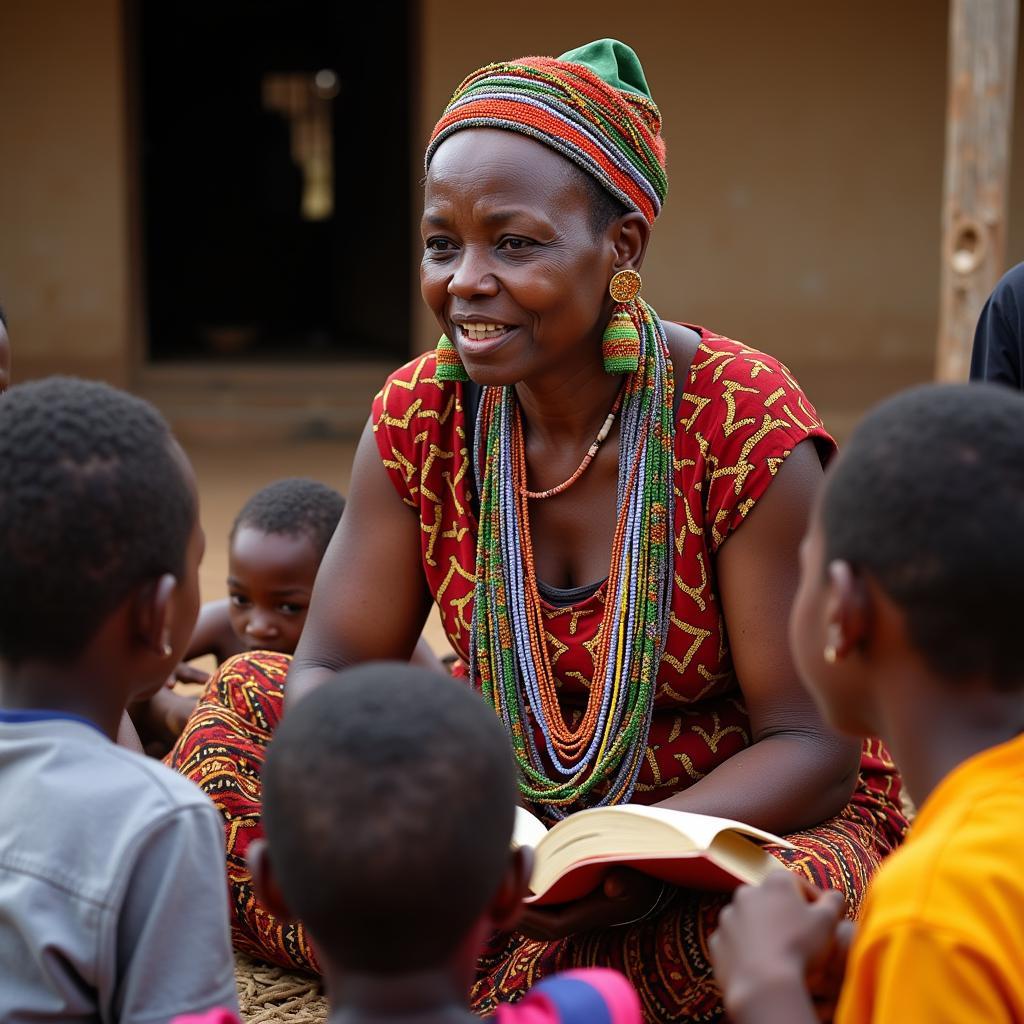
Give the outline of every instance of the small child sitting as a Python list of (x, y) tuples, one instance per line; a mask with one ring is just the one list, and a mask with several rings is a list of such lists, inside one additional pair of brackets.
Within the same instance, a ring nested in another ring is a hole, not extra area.
[[(515, 769), (507, 739), (495, 714), (466, 685), (405, 663), (377, 662), (344, 671), (298, 702), (280, 721), (263, 768), (263, 821), (267, 840), (254, 840), (249, 849), (250, 867), (266, 906), (282, 920), (294, 913), (306, 923), (326, 979), (333, 1019), (439, 1024), (476, 1020), (466, 1006), (478, 952), (491, 931), (513, 927), (519, 915), (532, 861), (530, 849), (509, 850), (517, 795)], [(537, 986), (518, 1007), (499, 1007), (496, 1020), (510, 1024), (640, 1024), (639, 1000), (624, 977), (610, 970), (590, 969), (555, 976)], [(210, 1014), (208, 1022), (234, 1019)]]
[[(341, 494), (319, 481), (303, 478), (286, 478), (268, 485), (250, 498), (235, 519), (229, 538), (228, 598), (204, 604), (184, 660), (213, 654), (220, 663), (235, 655), (260, 650), (293, 655), (302, 632), (319, 565), (341, 517), (345, 502)], [(441, 672), (440, 663), (422, 639), (412, 660)], [(181, 665), (176, 675), (184, 681), (204, 682), (207, 676), (191, 666)]]
[(192, 468), (161, 417), (149, 404), (106, 386), (65, 377), (15, 386), (0, 401), (0, 767), (0, 1015), (5, 1022), (92, 1021), (150, 1024), (220, 1004), (237, 1005), (223, 871), (223, 834), (218, 813), (200, 790), (172, 770), (111, 743), (127, 702), (158, 690), (188, 642), (198, 607), (198, 567), (204, 548)]
[(905, 844), (886, 861), (872, 885), (846, 962), (849, 937), (838, 893), (804, 893), (793, 876), (781, 873), (758, 888), (740, 888), (711, 941), (712, 960), (730, 1018), (737, 1023), (817, 1020), (807, 980), (822, 1010), (835, 1005), (838, 1024), (910, 1022), (1024, 1022), (1024, 861), (1019, 844), (1024, 811), (1024, 667), (1019, 624), (1024, 592), (1024, 396), (993, 384), (918, 388), (887, 401), (866, 418), (830, 472), (804, 541), (800, 587), (792, 610), (790, 630), (796, 665), (825, 717), (839, 732), (879, 736), (890, 748), (919, 811)]

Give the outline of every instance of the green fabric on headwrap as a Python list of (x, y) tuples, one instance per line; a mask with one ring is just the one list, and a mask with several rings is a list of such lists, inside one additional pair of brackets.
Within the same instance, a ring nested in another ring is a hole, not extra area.
[(634, 93), (653, 100), (639, 59), (633, 49), (617, 39), (603, 38), (573, 49), (559, 56), (558, 60), (586, 66), (605, 82), (613, 88)]

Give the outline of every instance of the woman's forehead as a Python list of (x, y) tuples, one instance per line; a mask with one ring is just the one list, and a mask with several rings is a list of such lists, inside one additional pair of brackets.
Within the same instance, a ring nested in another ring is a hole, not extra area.
[(565, 201), (573, 195), (584, 198), (586, 194), (586, 183), (580, 170), (567, 159), (548, 147), (530, 138), (513, 132), (494, 129), (466, 129), (451, 136), (439, 146), (429, 166), (425, 182), (425, 194), (428, 207), (434, 202), (474, 195), (488, 194), (498, 201), (541, 203), (546, 199)]

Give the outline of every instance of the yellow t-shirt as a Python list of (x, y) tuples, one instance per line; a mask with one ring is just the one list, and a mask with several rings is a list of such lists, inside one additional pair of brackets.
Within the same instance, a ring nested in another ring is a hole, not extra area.
[(1024, 1022), (1024, 736), (973, 756), (944, 778), (922, 807), (904, 846), (883, 865), (868, 895), (847, 968), (835, 1024), (930, 1024)]

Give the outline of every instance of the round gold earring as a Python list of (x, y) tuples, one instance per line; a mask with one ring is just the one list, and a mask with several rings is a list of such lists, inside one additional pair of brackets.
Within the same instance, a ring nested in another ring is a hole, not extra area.
[(617, 271), (613, 276), (609, 284), (609, 294), (616, 303), (630, 303), (639, 295), (642, 285), (641, 275), (637, 271), (630, 269)]
[(833, 645), (829, 643), (824, 649), (823, 655), (826, 662), (830, 664), (836, 664), (838, 656), (837, 648)]

